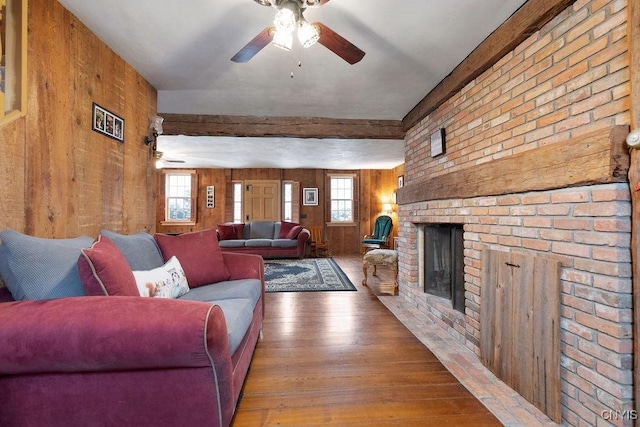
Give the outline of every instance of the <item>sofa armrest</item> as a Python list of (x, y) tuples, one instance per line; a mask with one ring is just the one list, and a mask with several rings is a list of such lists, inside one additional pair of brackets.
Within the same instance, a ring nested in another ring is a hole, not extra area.
[(300, 231), (300, 232), (297, 237), (298, 242), (297, 247), (297, 254), (299, 259), (305, 258), (304, 257), (306, 250), (306, 244), (309, 239), (310, 239), (310, 233), (308, 229), (304, 228)]
[(115, 371), (192, 367), (213, 367), (219, 387), (230, 385), (232, 372), (226, 324), (221, 308), (207, 303), (152, 298), (111, 296), (107, 297), (79, 297), (40, 301), (0, 303), (0, 375), (33, 373)]
[(235, 253), (222, 251), (222, 253), (225, 264), (231, 276), (229, 280), (249, 279), (251, 278), (260, 279), (264, 288), (264, 263), (263, 258), (259, 255)]
[(265, 295), (266, 289), (264, 277), (264, 259), (259, 255), (234, 253), (232, 252), (222, 252), (225, 263), (226, 266), (231, 275), (230, 280), (248, 279), (254, 278), (260, 280), (261, 286), (262, 315), (264, 319), (265, 307)]

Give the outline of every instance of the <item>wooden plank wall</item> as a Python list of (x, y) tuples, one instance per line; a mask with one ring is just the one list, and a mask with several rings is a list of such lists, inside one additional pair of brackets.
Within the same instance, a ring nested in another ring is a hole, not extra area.
[[(156, 113), (157, 92), (121, 58), (112, 51), (55, 0), (32, 0), (29, 5), (28, 74), (28, 95), (26, 116), (0, 129), (0, 178), (4, 181), (0, 193), (2, 216), (0, 220), (0, 228), (10, 227), (36, 236), (62, 238), (84, 234), (95, 236), (103, 227), (122, 232), (154, 230), (156, 175), (151, 154), (142, 141), (148, 126), (148, 117)], [(93, 101), (125, 119), (125, 144), (120, 143), (91, 130)]]
[(0, 228), (12, 228), (16, 230), (22, 230), (26, 229), (25, 211), (26, 207), (25, 198), (25, 158), (26, 121), (23, 117), (13, 121), (0, 129), (0, 180), (2, 184), (0, 188)]
[[(196, 224), (191, 226), (167, 226), (162, 224), (164, 213), (164, 185), (162, 175), (157, 180), (158, 192), (156, 224), (157, 231), (168, 233), (179, 233), (213, 228), (232, 219), (231, 196), (231, 181), (258, 180), (268, 180), (291, 181), (297, 183), (300, 192), (305, 188), (318, 188), (319, 206), (299, 206), (300, 223), (307, 226), (314, 225), (323, 225), (328, 221), (327, 214), (328, 185), (327, 178), (329, 173), (346, 174), (355, 174), (358, 184), (358, 214), (356, 224), (351, 226), (333, 226), (325, 227), (325, 236), (331, 243), (332, 253), (336, 255), (359, 253), (362, 235), (370, 232), (376, 217), (381, 213), (382, 205), (386, 200), (390, 201), (397, 181), (397, 170), (330, 171), (321, 169), (197, 169), (198, 179), (198, 203)], [(215, 185), (215, 209), (205, 209), (203, 200), (207, 185)], [(397, 207), (394, 213), (394, 235), (397, 235)]]
[(480, 356), (483, 363), (499, 378), (544, 412), (553, 420), (559, 423), (561, 419), (560, 344), (560, 261), (516, 253), (486, 250), (482, 254), (483, 275), (482, 286)]

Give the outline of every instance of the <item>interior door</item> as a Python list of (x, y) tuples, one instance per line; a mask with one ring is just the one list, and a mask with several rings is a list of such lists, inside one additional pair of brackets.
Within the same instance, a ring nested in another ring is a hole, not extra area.
[(244, 181), (244, 187), (245, 191), (244, 198), (244, 217), (247, 222), (252, 221), (265, 220), (280, 221), (280, 181)]

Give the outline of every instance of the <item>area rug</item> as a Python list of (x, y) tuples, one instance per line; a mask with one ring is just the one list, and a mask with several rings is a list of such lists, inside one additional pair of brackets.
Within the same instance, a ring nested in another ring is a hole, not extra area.
[(332, 258), (312, 258), (311, 259), (265, 260), (265, 276), (266, 292), (304, 292), (327, 291), (356, 291), (355, 287), (346, 275)]

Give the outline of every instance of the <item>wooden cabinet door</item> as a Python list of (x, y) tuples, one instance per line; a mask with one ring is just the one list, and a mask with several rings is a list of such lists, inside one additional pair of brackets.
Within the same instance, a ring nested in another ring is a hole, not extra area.
[(482, 252), (482, 276), (480, 326), (480, 356), (482, 363), (499, 378), (544, 412), (554, 421), (561, 422), (560, 395), (560, 261), (522, 254), (490, 250)]

